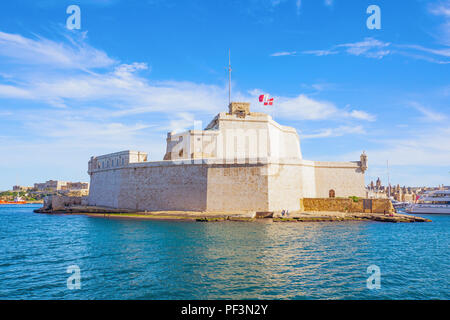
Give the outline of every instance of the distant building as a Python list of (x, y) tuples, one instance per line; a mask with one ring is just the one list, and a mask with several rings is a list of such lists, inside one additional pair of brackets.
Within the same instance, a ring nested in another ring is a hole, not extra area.
[(62, 186), (62, 190), (68, 190), (72, 191), (79, 190), (85, 190), (89, 189), (89, 183), (85, 182), (66, 182), (68, 183), (64, 186)]
[(69, 191), (88, 190), (89, 188), (89, 183), (85, 182), (70, 182), (55, 180), (50, 180), (43, 183), (35, 183), (33, 188), (37, 191), (43, 192), (48, 191), (46, 192), (65, 191)]
[(379, 177), (374, 185), (372, 180), (366, 188), (366, 196), (369, 198), (386, 198), (389, 196), (397, 201), (404, 202), (415, 202), (417, 198), (423, 194), (428, 191), (437, 190), (444, 190), (448, 187), (441, 185), (437, 187), (408, 187), (404, 186), (402, 187), (398, 184), (395, 186), (383, 186)]
[(67, 185), (67, 182), (64, 181), (50, 180), (43, 183), (36, 183), (34, 184), (34, 188), (38, 191), (56, 191), (60, 190)]
[(22, 186), (17, 185), (13, 186), (13, 191), (16, 192), (25, 192), (30, 190), (34, 188), (33, 187), (27, 186)]

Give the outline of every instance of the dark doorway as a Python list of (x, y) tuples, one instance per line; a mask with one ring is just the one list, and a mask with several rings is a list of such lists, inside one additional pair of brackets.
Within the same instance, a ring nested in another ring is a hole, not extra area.
[(335, 193), (334, 189), (330, 189), (332, 190), (329, 190), (329, 198), (335, 198)]
[(363, 206), (364, 212), (372, 212), (372, 199), (363, 199)]

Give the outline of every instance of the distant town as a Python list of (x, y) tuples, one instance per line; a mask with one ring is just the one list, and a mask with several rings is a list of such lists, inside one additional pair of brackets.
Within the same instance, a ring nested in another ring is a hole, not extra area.
[(56, 180), (49, 180), (42, 183), (34, 183), (34, 186), (23, 186), (17, 185), (13, 186), (11, 190), (0, 192), (0, 201), (12, 201), (15, 199), (19, 198), (25, 201), (34, 202), (41, 202), (46, 196), (57, 195), (82, 196), (87, 196), (89, 193), (89, 182), (71, 182)]
[(388, 186), (383, 186), (379, 177), (374, 184), (373, 180), (366, 188), (367, 198), (377, 199), (378, 198), (391, 198), (397, 201), (402, 202), (414, 202), (421, 196), (425, 193), (429, 191), (438, 190), (450, 190), (450, 186), (446, 186), (442, 185), (437, 187), (409, 187), (403, 186), (401, 188), (399, 184), (395, 185), (397, 186), (389, 184)]

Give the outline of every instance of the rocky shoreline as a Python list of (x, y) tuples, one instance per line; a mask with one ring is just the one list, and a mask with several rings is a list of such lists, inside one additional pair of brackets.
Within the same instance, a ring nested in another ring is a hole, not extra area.
[(85, 215), (93, 217), (108, 218), (142, 219), (151, 220), (184, 220), (204, 222), (246, 221), (248, 222), (260, 220), (270, 220), (274, 222), (334, 222), (357, 221), (372, 221), (398, 223), (399, 222), (431, 222), (431, 220), (424, 218), (405, 214), (393, 213), (364, 213), (323, 211), (311, 212), (294, 212), (283, 216), (279, 213), (267, 212), (243, 212), (239, 213), (219, 212), (170, 211), (163, 211), (139, 212), (131, 210), (126, 210), (107, 208), (84, 206), (73, 206), (59, 210), (49, 210), (39, 209), (33, 210), (37, 213), (56, 214), (70, 214)]

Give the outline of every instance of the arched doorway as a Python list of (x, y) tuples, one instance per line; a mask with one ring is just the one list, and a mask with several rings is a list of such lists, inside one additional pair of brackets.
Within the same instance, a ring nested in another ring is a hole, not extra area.
[(330, 189), (329, 192), (329, 198), (335, 198), (335, 193), (334, 189)]

